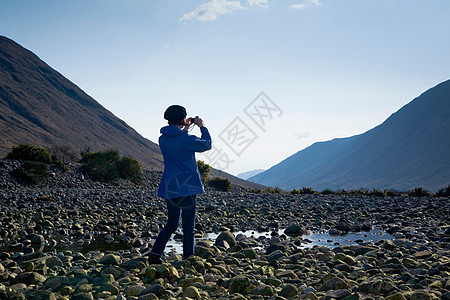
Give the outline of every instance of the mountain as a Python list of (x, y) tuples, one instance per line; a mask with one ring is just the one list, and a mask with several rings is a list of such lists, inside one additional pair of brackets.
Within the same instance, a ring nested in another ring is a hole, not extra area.
[(239, 178), (246, 180), (251, 177), (256, 175), (266, 170), (262, 169), (255, 169), (253, 170), (252, 170), (240, 173), (236, 176)]
[(422, 187), (432, 191), (447, 186), (450, 182), (450, 79), (428, 90), (393, 114), (380, 125), (362, 134), (346, 138), (339, 138), (329, 141), (316, 143), (292, 155), (266, 171), (248, 179), (261, 184), (288, 189), (307, 187), (311, 187), (317, 190), (330, 189), (353, 189), (360, 188), (373, 189), (409, 190), (415, 187)]
[[(8, 38), (0, 36), (0, 156), (4, 157), (14, 145), (29, 143), (45, 147), (60, 146), (69, 146), (76, 152), (88, 148), (97, 151), (111, 149), (117, 149), (121, 155), (131, 156), (141, 162), (143, 168), (150, 170), (163, 170), (163, 157), (157, 144), (143, 137), (132, 128), (101, 105), (69, 80), (53, 69), (34, 54)], [(261, 185), (245, 181), (227, 173), (212, 168), (210, 176), (216, 176), (227, 177), (233, 183), (252, 188), (264, 188)]]
[(89, 147), (94, 150), (118, 149), (120, 153), (137, 159), (147, 168), (161, 170), (163, 160), (158, 145), (144, 138), (124, 122), (118, 118), (85, 93), (81, 89), (50, 67), (31, 52), (5, 37), (0, 37), (0, 123), (1, 135), (0, 154), (5, 155), (13, 145), (28, 142), (41, 146), (68, 145), (77, 150)]

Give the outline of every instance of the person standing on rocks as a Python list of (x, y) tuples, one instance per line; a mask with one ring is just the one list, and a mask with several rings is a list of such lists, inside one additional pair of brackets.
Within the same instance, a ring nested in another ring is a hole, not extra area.
[[(186, 258), (194, 254), (194, 234), (196, 207), (196, 196), (205, 192), (195, 156), (195, 152), (203, 152), (211, 149), (212, 145), (211, 137), (201, 118), (197, 116), (194, 118), (186, 118), (187, 115), (185, 107), (178, 105), (172, 105), (165, 110), (164, 117), (168, 121), (168, 125), (160, 129), (159, 145), (164, 159), (164, 170), (158, 190), (158, 196), (164, 198), (166, 201), (168, 212), (168, 220), (164, 227), (160, 232), (150, 252), (148, 259), (150, 264), (157, 264), (162, 263), (161, 256), (170, 237), (176, 230), (182, 215), (183, 238), (183, 257)], [(191, 124), (197, 125), (202, 133), (201, 138), (188, 134), (188, 129)]]

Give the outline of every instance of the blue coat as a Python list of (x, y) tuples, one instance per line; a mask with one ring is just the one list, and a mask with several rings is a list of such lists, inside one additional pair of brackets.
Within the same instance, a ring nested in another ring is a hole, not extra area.
[(201, 138), (191, 134), (175, 125), (169, 125), (161, 128), (160, 133), (162, 134), (159, 138), (159, 144), (164, 160), (164, 170), (158, 190), (158, 196), (165, 199), (169, 199), (204, 193), (205, 191), (197, 165), (195, 156), (195, 152), (203, 152), (211, 149), (212, 145), (211, 137), (206, 127), (200, 127), (201, 133)]

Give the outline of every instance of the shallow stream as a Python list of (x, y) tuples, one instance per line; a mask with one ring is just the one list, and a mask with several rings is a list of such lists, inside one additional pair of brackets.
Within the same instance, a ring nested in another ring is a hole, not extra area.
[[(368, 232), (351, 232), (339, 235), (331, 235), (327, 232), (322, 232), (318, 231), (314, 232), (309, 231), (305, 234), (301, 236), (302, 240), (302, 244), (298, 248), (310, 248), (314, 246), (324, 246), (332, 248), (342, 245), (349, 245), (364, 242), (375, 242), (382, 239), (388, 239), (392, 240), (394, 237), (388, 233), (382, 230), (375, 228)], [(270, 239), (273, 232), (259, 232), (252, 230), (242, 231), (233, 232), (234, 236), (241, 234), (258, 240), (263, 237)], [(165, 252), (175, 251), (180, 254), (182, 253), (182, 240), (176, 240), (172, 237), (167, 244)], [(219, 233), (205, 233), (202, 238), (195, 239), (197, 241), (206, 240), (210, 240), (214, 241), (218, 237)], [(277, 231), (278, 236), (283, 235), (284, 233), (284, 228)]]
[[(373, 228), (370, 232), (354, 232), (338, 235), (331, 235), (325, 231), (305, 232), (307, 233), (301, 236), (301, 244), (297, 247), (302, 248), (310, 248), (314, 246), (324, 246), (332, 248), (342, 245), (347, 245), (365, 242), (375, 242), (382, 239), (393, 239), (393, 236), (377, 228)], [(47, 252), (53, 249), (60, 251), (70, 250), (85, 253), (92, 251), (112, 251), (129, 250), (133, 247), (131, 243), (125, 243), (121, 241), (120, 237), (116, 237), (113, 241), (106, 241), (104, 235), (98, 235), (89, 241), (72, 241), (67, 243), (61, 242), (53, 248), (46, 244), (36, 245), (30, 245), (36, 251), (40, 251)], [(240, 234), (257, 241), (256, 249), (261, 249), (268, 245), (264, 240), (268, 240), (273, 236), (284, 236), (284, 229), (267, 232), (258, 232), (253, 230), (232, 232), (238, 241)], [(181, 233), (177, 235), (173, 235), (166, 246), (165, 253), (169, 253), (173, 251), (182, 255), (182, 239), (174, 239), (175, 236), (181, 237)], [(214, 242), (220, 233), (206, 233), (200, 238), (195, 238), (196, 242), (204, 240), (210, 240)], [(8, 251), (21, 252), (22, 249), (11, 246), (1, 246), (0, 251)], [(54, 239), (61, 240), (57, 237), (53, 236)]]

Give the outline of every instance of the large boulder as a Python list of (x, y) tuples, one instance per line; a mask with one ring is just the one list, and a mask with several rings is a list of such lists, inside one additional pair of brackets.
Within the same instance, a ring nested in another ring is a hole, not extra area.
[(149, 260), (145, 257), (140, 257), (142, 258), (137, 258), (129, 260), (126, 261), (121, 264), (121, 267), (129, 271), (133, 269), (143, 270), (148, 264), (147, 261)]
[(34, 244), (41, 244), (45, 243), (45, 240), (43, 236), (38, 234), (34, 234), (31, 239), (31, 243)]
[(53, 291), (57, 291), (69, 284), (69, 280), (67, 277), (63, 276), (57, 276), (55, 277), (50, 277), (46, 279), (44, 283), (44, 287), (47, 289), (51, 289)]
[(342, 279), (338, 277), (332, 277), (327, 280), (324, 283), (321, 289), (325, 291), (332, 290), (348, 289), (348, 284)]
[(224, 231), (219, 234), (219, 235), (216, 239), (215, 244), (216, 242), (216, 245), (220, 244), (221, 241), (226, 241), (232, 248), (235, 244), (236, 246), (236, 240), (233, 234), (229, 231)]
[(28, 291), (24, 293), (24, 297), (25, 295), (26, 299), (43, 300), (56, 300), (58, 299), (54, 293), (49, 291), (43, 290), (28, 290)]
[(46, 279), (46, 277), (36, 272), (23, 272), (25, 273), (21, 273), (16, 277), (16, 281), (19, 282), (26, 284), (28, 286), (31, 284), (43, 283)]
[(74, 300), (93, 300), (94, 298), (91, 292), (87, 293), (81, 293), (75, 294), (69, 299)]
[(246, 289), (250, 286), (251, 282), (250, 279), (244, 276), (237, 276), (231, 279), (230, 290), (231, 293), (244, 293)]
[(110, 283), (106, 283), (99, 286), (95, 293), (98, 294), (99, 294), (106, 291), (106, 292), (110, 292), (113, 295), (117, 295), (119, 293), (119, 289), (114, 285)]
[(179, 285), (184, 288), (185, 288), (194, 284), (194, 283), (198, 283), (203, 284), (205, 283), (205, 281), (203, 277), (197, 276), (199, 277), (192, 277), (184, 278), (179, 281)]
[(304, 232), (301, 226), (299, 225), (294, 224), (287, 227), (284, 232), (287, 236), (294, 237), (303, 235), (303, 231)]
[(100, 264), (109, 265), (120, 265), (120, 259), (117, 255), (111, 254), (107, 254), (103, 256), (99, 261)]
[(138, 294), (146, 289), (146, 287), (142, 285), (132, 285), (128, 287), (126, 291), (126, 295), (129, 297), (133, 297), (138, 295)]
[(363, 293), (387, 296), (391, 294), (395, 289), (395, 285), (392, 281), (388, 279), (384, 279), (374, 278), (375, 279), (370, 279), (363, 282), (359, 285), (358, 290), (359, 291)]
[(171, 282), (172, 282), (176, 281), (179, 277), (179, 274), (176, 268), (167, 263), (165, 263), (163, 264), (157, 265), (155, 268), (157, 278), (163, 278), (167, 279)]
[(149, 294), (153, 294), (158, 297), (162, 296), (162, 295), (166, 294), (167, 291), (166, 290), (162, 285), (158, 284), (154, 284), (141, 291), (138, 295), (137, 293), (137, 297), (142, 297), (145, 295)]
[(291, 284), (286, 284), (278, 294), (278, 295), (283, 297), (285, 298), (289, 298), (297, 296), (299, 292), (297, 287), (295, 285)]
[(200, 294), (198, 289), (197, 288), (193, 286), (188, 286), (190, 287), (185, 288), (183, 294), (184, 297), (194, 299), (198, 299), (200, 298)]
[(262, 283), (255, 287), (255, 288), (253, 291), (254, 296), (255, 295), (268, 296), (272, 296), (276, 293), (275, 292), (274, 288), (269, 285), (267, 285)]
[(48, 258), (46, 262), (46, 266), (50, 268), (52, 268), (58, 266), (62, 266), (63, 264), (63, 263), (59, 257), (55, 256)]

